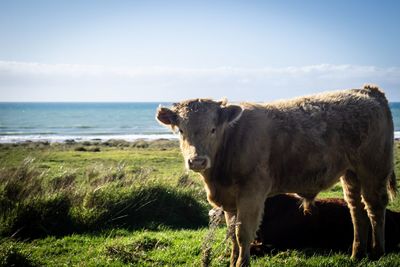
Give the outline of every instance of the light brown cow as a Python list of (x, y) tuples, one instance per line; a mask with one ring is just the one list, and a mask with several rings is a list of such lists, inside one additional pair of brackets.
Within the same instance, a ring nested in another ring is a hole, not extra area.
[(374, 86), (364, 86), (364, 88), (331, 92), (261, 105), (262, 104), (243, 103), (239, 105), (228, 105), (223, 101), (217, 102), (205, 99), (190, 100), (174, 104), (171, 109), (163, 107), (158, 108), (156, 117), (160, 122), (180, 132), (180, 144), (186, 166), (200, 174), (204, 182), (208, 200), (212, 205), (224, 208), (228, 224), (237, 217), (236, 233), (232, 240), (231, 266), (249, 266), (250, 244), (254, 239), (261, 220), (266, 198), (281, 193), (296, 193), (305, 198), (306, 207), (321, 190), (327, 189), (341, 179), (346, 200), (351, 212), (354, 231), (352, 254), (353, 259), (366, 256), (369, 221), (372, 227), (372, 257), (377, 258), (385, 252), (384, 232), (385, 210), (388, 200), (388, 190), (394, 194), (396, 189), (396, 180), (393, 170), (393, 125), (391, 113), (384, 93)]

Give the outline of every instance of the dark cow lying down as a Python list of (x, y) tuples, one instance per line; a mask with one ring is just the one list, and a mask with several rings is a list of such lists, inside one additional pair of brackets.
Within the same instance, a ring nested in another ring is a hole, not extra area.
[[(343, 199), (333, 198), (316, 200), (315, 205), (311, 207), (311, 213), (305, 214), (300, 206), (301, 198), (291, 195), (278, 195), (267, 199), (265, 205), (265, 211), (261, 225), (257, 233), (256, 244), (252, 248), (252, 254), (258, 254), (266, 252), (273, 248), (280, 249), (290, 249), (317, 248), (344, 251), (351, 251), (353, 236), (353, 228), (350, 213), (345, 201)], [(399, 250), (400, 236), (400, 213), (388, 210), (386, 210), (386, 221), (385, 226), (386, 230), (385, 239), (386, 251), (392, 251)]]

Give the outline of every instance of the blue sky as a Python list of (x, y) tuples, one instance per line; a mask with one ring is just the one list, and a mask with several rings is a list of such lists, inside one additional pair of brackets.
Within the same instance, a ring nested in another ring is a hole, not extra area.
[(334, 89), (358, 87), (365, 83), (374, 83), (382, 86), (391, 101), (400, 101), (400, 1), (178, 1), (39, 1), (1, 0), (0, 8), (0, 101), (173, 101), (194, 97), (228, 98), (237, 101), (267, 101)]

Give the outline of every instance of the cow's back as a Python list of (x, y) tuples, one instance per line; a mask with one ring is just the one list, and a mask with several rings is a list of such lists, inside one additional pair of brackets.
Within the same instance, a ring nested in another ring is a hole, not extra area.
[[(297, 192), (291, 189), (299, 188), (300, 183), (316, 186), (309, 188), (310, 193), (328, 188), (336, 177), (340, 176), (345, 169), (361, 160), (363, 156), (370, 158), (371, 154), (381, 151), (382, 156), (387, 155), (385, 161), (391, 164), (393, 155), (389, 152), (393, 146), (393, 124), (389, 106), (384, 94), (376, 87), (366, 87), (362, 89), (356, 89), (333, 92), (298, 98), (286, 101), (275, 102), (264, 105), (243, 103), (244, 110), (241, 120), (231, 129), (228, 155), (233, 163), (230, 166), (235, 178), (249, 174), (256, 169), (266, 169), (266, 174), (273, 178), (276, 187), (285, 187), (278, 192)], [(391, 166), (384, 166), (387, 170)]]

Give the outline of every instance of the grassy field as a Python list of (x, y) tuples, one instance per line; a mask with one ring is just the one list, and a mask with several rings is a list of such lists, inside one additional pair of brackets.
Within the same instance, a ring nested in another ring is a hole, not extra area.
[[(182, 160), (177, 143), (173, 141), (161, 140), (150, 142), (139, 141), (131, 143), (113, 140), (103, 143), (89, 142), (2, 144), (0, 150), (0, 266), (77, 266), (200, 266), (205, 257), (205, 247), (211, 246), (211, 266), (224, 266), (228, 264), (229, 246), (225, 239), (225, 228), (221, 226), (213, 231), (209, 230), (207, 213), (209, 209), (202, 184), (196, 174), (186, 172), (183, 167)], [(350, 260), (347, 254), (307, 249), (303, 250), (274, 251), (262, 257), (253, 257), (252, 262), (254, 266), (400, 266), (400, 253), (391, 253), (374, 262), (366, 260), (356, 262)], [(321, 193), (320, 197), (342, 196), (341, 186), (337, 185), (329, 191)], [(400, 196), (389, 205), (391, 209), (400, 210)], [(396, 154), (396, 174), (400, 177), (400, 157)], [(396, 142), (396, 152), (400, 147)]]

